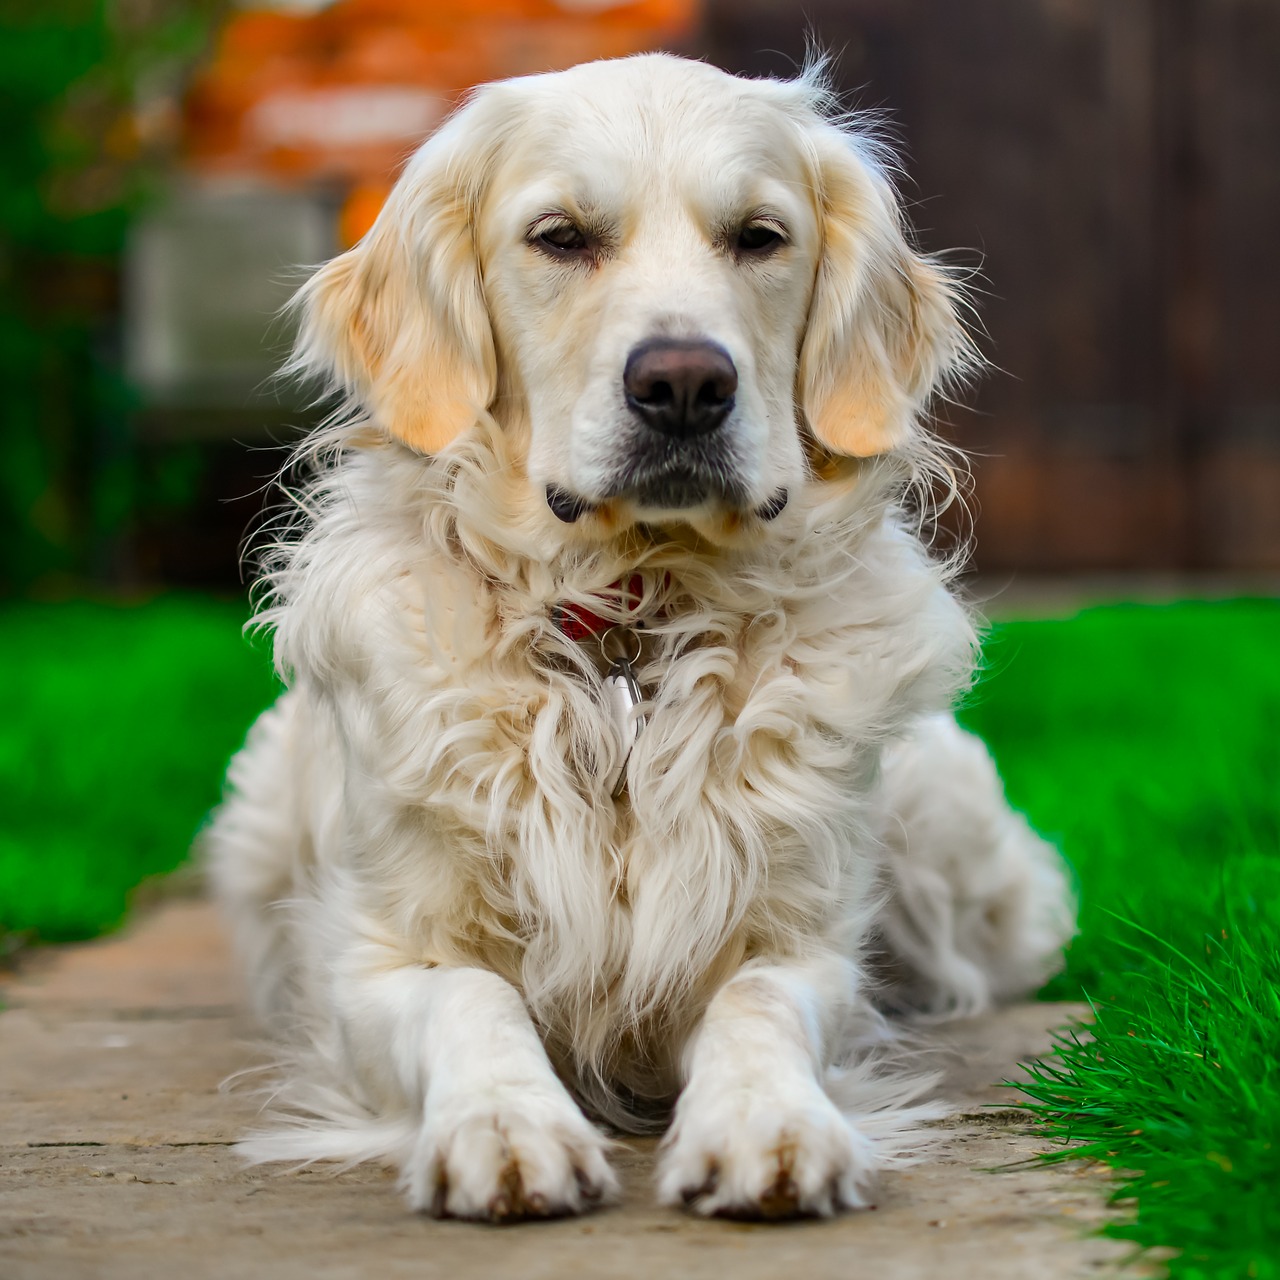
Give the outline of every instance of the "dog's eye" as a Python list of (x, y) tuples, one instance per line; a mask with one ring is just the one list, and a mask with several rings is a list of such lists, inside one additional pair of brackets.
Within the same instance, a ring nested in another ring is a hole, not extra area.
[(536, 246), (556, 256), (567, 256), (585, 253), (589, 248), (589, 242), (583, 231), (572, 223), (567, 221), (552, 223), (537, 233), (534, 242)]
[(741, 254), (753, 256), (763, 256), (777, 249), (785, 243), (784, 237), (775, 226), (762, 222), (752, 222), (744, 225), (738, 233), (735, 248)]

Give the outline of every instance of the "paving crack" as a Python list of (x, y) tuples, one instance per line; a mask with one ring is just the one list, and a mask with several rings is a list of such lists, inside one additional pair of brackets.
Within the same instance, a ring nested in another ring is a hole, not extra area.
[(235, 1140), (197, 1140), (149, 1143), (120, 1141), (110, 1142), (91, 1140), (70, 1140), (66, 1141), (29, 1141), (24, 1145), (30, 1149), (63, 1148), (97, 1148), (120, 1147), (134, 1149), (187, 1148), (190, 1147), (229, 1147), (235, 1145)]

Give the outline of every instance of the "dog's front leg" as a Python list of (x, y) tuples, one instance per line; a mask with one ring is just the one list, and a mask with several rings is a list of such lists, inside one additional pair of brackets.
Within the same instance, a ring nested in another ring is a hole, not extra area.
[(421, 1117), (417, 1140), (401, 1169), (411, 1206), (441, 1216), (500, 1221), (583, 1212), (618, 1196), (618, 1183), (605, 1158), (607, 1142), (586, 1119), (555, 1074), (520, 994), (497, 974), (475, 968), (405, 966), (379, 970), (362, 963), (361, 972), (338, 981), (346, 1047), (361, 1077), (377, 1092), (391, 1094)]
[(804, 962), (748, 963), (715, 995), (685, 1054), (685, 1081), (659, 1169), (659, 1198), (666, 1204), (684, 1204), (700, 1214), (753, 1218), (776, 1218), (833, 1214), (845, 1208), (863, 1207), (876, 1163), (871, 1142), (851, 1125), (824, 1090), (823, 1075), (850, 1008), (857, 974), (850, 961), (831, 955)]

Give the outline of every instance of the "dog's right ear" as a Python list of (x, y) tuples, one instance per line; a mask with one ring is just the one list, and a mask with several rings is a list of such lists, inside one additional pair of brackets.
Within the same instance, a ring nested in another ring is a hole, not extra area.
[(407, 165), (370, 231), (350, 250), (322, 266), (300, 290), (293, 304), (300, 314), (299, 334), (290, 368), (293, 372), (322, 378), (361, 406), (378, 427), (423, 453), (435, 453), (476, 422), (495, 396), (496, 380), (494, 340), (481, 286), (472, 232), (474, 214), (503, 133), (488, 92), (480, 92), (423, 145)]

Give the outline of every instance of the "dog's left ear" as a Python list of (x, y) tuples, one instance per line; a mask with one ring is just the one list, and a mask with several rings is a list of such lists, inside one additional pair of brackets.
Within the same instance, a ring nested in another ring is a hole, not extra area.
[(800, 359), (798, 396), (812, 432), (822, 444), (837, 454), (860, 456), (884, 454), (904, 447), (918, 430), (917, 419), (936, 387), (971, 363), (972, 347), (957, 315), (958, 291), (941, 266), (911, 248), (893, 189), (876, 161), (860, 152), (859, 143), (832, 124), (818, 126), (817, 150), (823, 245)]

